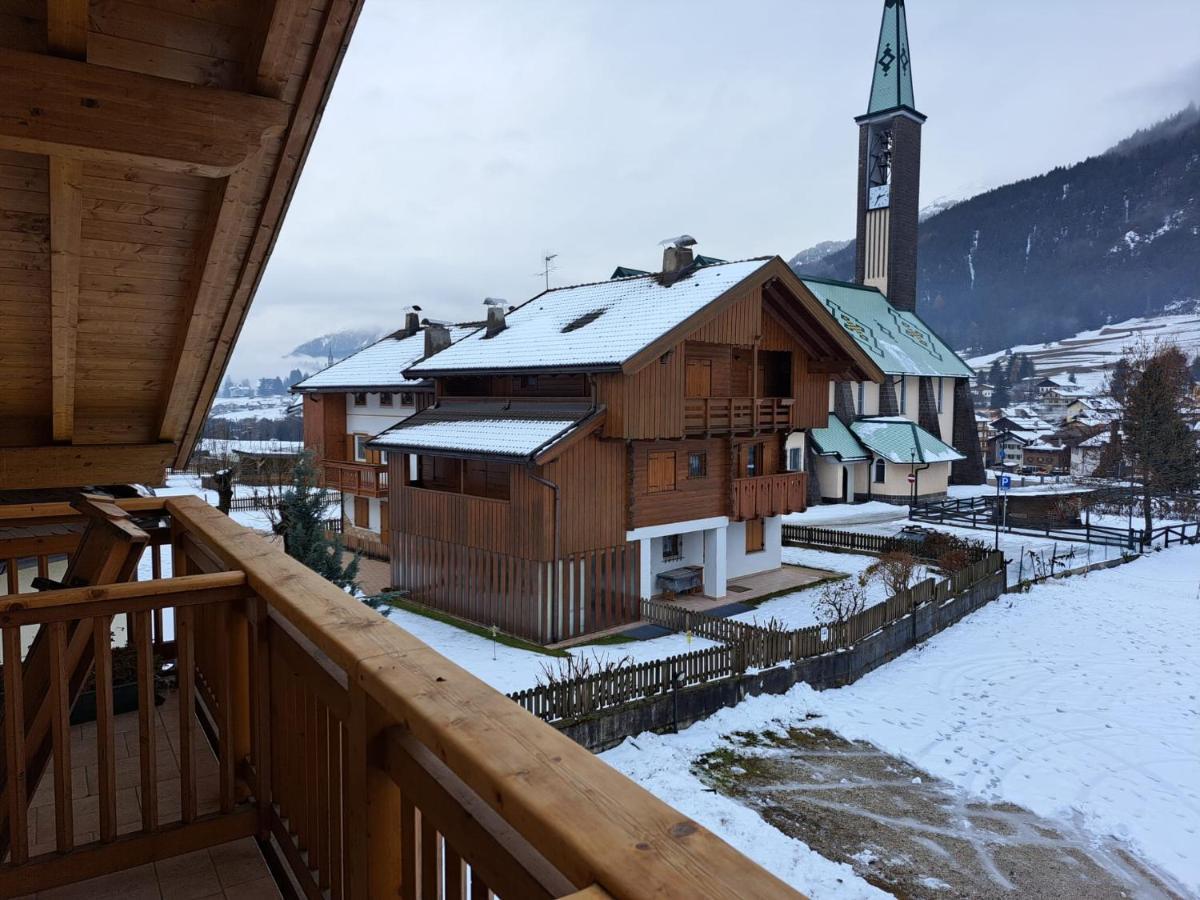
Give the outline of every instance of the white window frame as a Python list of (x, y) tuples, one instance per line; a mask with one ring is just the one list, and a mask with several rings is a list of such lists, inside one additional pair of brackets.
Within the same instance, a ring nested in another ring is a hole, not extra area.
[(354, 454), (356, 462), (367, 462), (367, 457), (366, 455), (367, 451), (366, 444), (370, 436), (355, 433), (354, 436)]

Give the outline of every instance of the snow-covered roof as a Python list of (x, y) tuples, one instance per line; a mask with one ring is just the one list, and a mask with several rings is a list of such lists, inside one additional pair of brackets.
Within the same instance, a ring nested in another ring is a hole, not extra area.
[(819, 455), (836, 456), (841, 462), (867, 460), (870, 455), (842, 421), (833, 415), (829, 415), (827, 427), (810, 429), (809, 435), (814, 444), (815, 450)]
[(931, 434), (912, 421), (901, 417), (874, 417), (856, 421), (849, 427), (853, 434), (864, 446), (875, 454), (893, 463), (926, 463), (951, 462), (967, 458), (963, 454)]
[(803, 283), (834, 316), (846, 332), (876, 363), (885, 374), (971, 378), (974, 373), (916, 314), (895, 309), (877, 288), (812, 278), (802, 278)]
[(771, 257), (701, 267), (688, 276), (664, 287), (658, 275), (645, 275), (548, 290), (506, 314), (506, 328), (489, 339), (485, 330), (474, 331), (431, 359), (412, 365), (407, 371), (410, 377), (419, 378), (442, 372), (547, 370), (567, 368), (590, 369), (615, 369), (771, 262)]
[[(424, 330), (404, 338), (399, 331), (364, 348), (302, 381), (293, 387), (292, 391), (338, 390), (402, 390), (422, 386), (423, 379), (408, 379), (401, 373), (423, 357), (425, 346)], [(475, 329), (467, 327), (450, 326), (451, 341), (460, 339)]]
[(422, 411), (390, 428), (369, 442), (369, 447), (391, 451), (424, 452), (440, 455), (507, 458), (514, 461), (530, 459), (570, 438), (603, 413), (603, 407), (595, 409), (588, 403), (525, 402), (519, 403), (471, 401), (467, 402), (446, 402)]

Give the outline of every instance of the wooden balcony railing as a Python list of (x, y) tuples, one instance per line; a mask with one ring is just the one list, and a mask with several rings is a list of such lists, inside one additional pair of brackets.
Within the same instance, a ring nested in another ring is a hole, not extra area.
[(732, 483), (731, 519), (742, 520), (800, 512), (806, 510), (807, 486), (807, 474), (800, 471), (775, 475), (735, 479)]
[(687, 398), (685, 402), (684, 421), (685, 432), (690, 435), (783, 430), (790, 428), (793, 401), (789, 398), (715, 398)]
[[(8, 856), (0, 848), (0, 896), (24, 895), (250, 836), (313, 898), (405, 898), (692, 897), (780, 898), (796, 894), (729, 846), (446, 658), (196, 497), (179, 497), (139, 507), (135, 520), (149, 534), (166, 535), (170, 545), (162, 579), (0, 596), (4, 691), (2, 809)], [(112, 645), (128, 633), (143, 704), (136, 735), (114, 733), (112, 707), (100, 700), (97, 725), (84, 740), (95, 740), (100, 793), (85, 810), (73, 798), (70, 705), (62, 667), (52, 666), (35, 715), (27, 715), (33, 677), (21, 662), (31, 631), (47, 634), (53, 661), (78, 652), (71, 637), (84, 621), (95, 653), (98, 698), (110, 696)], [(179, 785), (168, 798), (156, 772), (164, 757), (148, 712), (160, 661), (175, 660), (177, 718)], [(53, 815), (53, 846), (33, 847), (28, 800), (52, 789), (54, 804), (37, 808), (39, 825)], [(33, 730), (48, 736), (51, 763), (40, 785), (25, 761)], [(141, 791), (140, 816), (118, 816), (118, 789)], [(193, 754), (212, 748), (217, 772), (202, 783)], [(0, 560), (11, 559), (2, 542), (23, 523), (0, 514)], [(99, 806), (99, 831), (77, 840), (78, 817), (94, 815)], [(118, 739), (139, 761), (130, 772), (116, 752)], [(202, 802), (215, 779), (215, 799)]]
[(386, 498), (388, 494), (388, 474), (386, 465), (342, 461), (322, 460), (320, 464), (324, 472), (324, 485), (329, 489), (364, 497)]

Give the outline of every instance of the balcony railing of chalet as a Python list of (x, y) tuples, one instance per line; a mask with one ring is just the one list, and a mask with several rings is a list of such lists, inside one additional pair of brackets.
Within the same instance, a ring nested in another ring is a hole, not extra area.
[(684, 419), (685, 432), (689, 434), (715, 434), (733, 432), (765, 431), (789, 428), (793, 401), (789, 398), (735, 398), (713, 397), (709, 398), (687, 398), (685, 402)]
[(732, 483), (732, 504), (731, 519), (740, 520), (782, 515), (806, 510), (807, 488), (807, 473), (790, 472), (782, 474), (734, 479)]
[(358, 496), (384, 498), (388, 497), (388, 475), (386, 465), (344, 461), (322, 460), (321, 465), (324, 472), (324, 481), (327, 488), (340, 491)]
[[(310, 898), (619, 897), (784, 897), (796, 894), (748, 859), (429, 647), (196, 497), (138, 499), (125, 506), (151, 539), (148, 553), (168, 544), (172, 578), (0, 596), (5, 696), (0, 896), (19, 896), (253, 835)], [(156, 660), (175, 660), (178, 683), (179, 804), (154, 802), (159, 762), (149, 701), (141, 704), (138, 733), (126, 742), (139, 766), (130, 772), (118, 765), (111, 704), (113, 625), (125, 624), (137, 657), (136, 677), (143, 702), (155, 691)], [(85, 739), (97, 741), (99, 839), (76, 844), (71, 817), (94, 813), (73, 808), (69, 682), (60, 663), (81, 651), (71, 636), (84, 632), (95, 657), (98, 723)], [(63, 504), (0, 510), (0, 561), (63, 552), (79, 522)], [(219, 803), (199, 807), (191, 747), (213, 749), (219, 771)], [(30, 797), (50, 790), (54, 803), (37, 809), (39, 826), (53, 814), (52, 850), (31, 852)], [(117, 774), (132, 775), (141, 792), (140, 818), (117, 818)], [(49, 645), (50, 669), (18, 665), (33, 630)], [(29, 756), (36, 737), (49, 764), (39, 785)], [(40, 545), (28, 529), (51, 528), (58, 541)]]

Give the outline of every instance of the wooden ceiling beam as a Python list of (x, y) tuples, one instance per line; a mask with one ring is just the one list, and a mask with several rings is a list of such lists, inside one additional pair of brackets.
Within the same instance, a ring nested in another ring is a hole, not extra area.
[(175, 454), (175, 445), (168, 443), (151, 444), (46, 446), (40, 447), (0, 447), (0, 483), (7, 489), (38, 489), (126, 483), (160, 484), (166, 467)]
[[(75, 388), (81, 251), (83, 166), (81, 160), (52, 155), (49, 159), (49, 182), (51, 273), (51, 372), (52, 402), (51, 419), (52, 439), (56, 442), (71, 442), (74, 436)], [(88, 0), (47, 0), (47, 47), (52, 54), (77, 60), (86, 60), (89, 22)]]
[(227, 177), (256, 155), (267, 137), (280, 134), (289, 122), (290, 108), (280, 100), (222, 89), (190, 85), (173, 80), (40, 54), (0, 49), (0, 128), (0, 149), (118, 163), (211, 177)]

